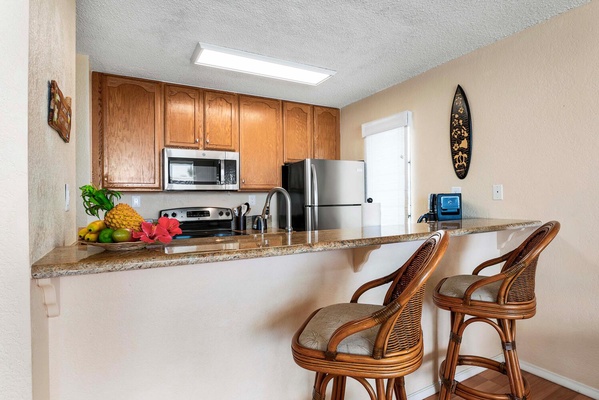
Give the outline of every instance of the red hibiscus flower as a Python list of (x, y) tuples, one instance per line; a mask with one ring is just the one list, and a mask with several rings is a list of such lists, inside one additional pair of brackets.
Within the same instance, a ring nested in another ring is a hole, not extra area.
[(151, 243), (160, 242), (164, 244), (168, 244), (172, 241), (172, 237), (183, 232), (179, 227), (179, 221), (173, 218), (164, 217), (160, 217), (157, 224), (146, 222), (141, 222), (141, 231), (137, 232), (133, 232), (133, 237), (141, 240), (147, 243)]

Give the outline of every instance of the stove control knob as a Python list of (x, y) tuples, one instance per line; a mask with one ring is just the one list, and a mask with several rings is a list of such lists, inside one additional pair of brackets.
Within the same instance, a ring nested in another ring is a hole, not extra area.
[(219, 216), (223, 216), (223, 212), (221, 210), (219, 213)]
[(177, 216), (176, 212), (173, 212), (171, 215), (171, 217), (175, 218)]
[(163, 216), (164, 217), (168, 217), (168, 213), (164, 213)]
[(230, 212), (228, 210), (226, 213), (227, 218), (228, 217), (230, 216)]

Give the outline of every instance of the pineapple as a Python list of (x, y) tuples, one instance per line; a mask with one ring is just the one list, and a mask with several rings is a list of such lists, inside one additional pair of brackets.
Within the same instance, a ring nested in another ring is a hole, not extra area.
[(140, 225), (144, 220), (139, 213), (138, 213), (129, 205), (125, 203), (120, 203), (105, 214), (104, 221), (108, 227), (115, 230), (122, 228), (130, 229), (134, 231), (140, 231)]
[(120, 203), (115, 206), (115, 201), (121, 198), (121, 193), (107, 189), (98, 189), (92, 185), (86, 185), (81, 187), (84, 208), (87, 214), (100, 218), (99, 214), (100, 210), (105, 212), (104, 221), (108, 227), (115, 230), (121, 228), (130, 229), (134, 231), (140, 231), (140, 226), (144, 219), (130, 206), (124, 203)]

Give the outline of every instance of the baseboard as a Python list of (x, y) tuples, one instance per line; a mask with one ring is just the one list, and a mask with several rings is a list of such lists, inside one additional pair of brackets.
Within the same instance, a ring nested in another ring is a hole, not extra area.
[[(437, 393), (440, 389), (440, 382), (438, 381), (436, 382), (408, 395), (408, 400), (421, 400), (426, 398)], [(456, 380), (463, 381), (480, 373), (484, 371), (484, 368), (476, 367), (472, 366), (464, 369), (456, 373)]]
[[(573, 380), (554, 373), (526, 362), (520, 360), (520, 365), (521, 369), (549, 381), (594, 399), (599, 399), (599, 389), (588, 386)], [(440, 389), (440, 384), (438, 381), (434, 383), (408, 395), (408, 400), (421, 400), (437, 393)], [(469, 367), (456, 373), (456, 380), (461, 382), (480, 373), (486, 369), (475, 367)], [(503, 355), (500, 354), (490, 358), (496, 361), (503, 362)]]
[(573, 380), (554, 373), (526, 362), (520, 361), (521, 369), (549, 381), (594, 399), (599, 399), (599, 389), (588, 386)]

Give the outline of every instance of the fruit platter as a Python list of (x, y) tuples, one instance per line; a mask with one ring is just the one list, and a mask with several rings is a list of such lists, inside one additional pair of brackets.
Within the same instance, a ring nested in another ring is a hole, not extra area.
[(143, 249), (149, 244), (169, 244), (174, 235), (181, 234), (178, 220), (165, 217), (158, 218), (157, 223), (145, 221), (143, 217), (129, 205), (125, 203), (114, 204), (122, 195), (118, 192), (107, 189), (99, 189), (91, 185), (81, 186), (83, 203), (85, 210), (88, 215), (100, 218), (100, 212), (104, 212), (104, 218), (93, 221), (79, 230), (78, 235), (79, 243), (103, 248), (110, 251), (122, 251)]
[(147, 243), (139, 241), (135, 242), (113, 243), (109, 243), (91, 242), (87, 241), (79, 240), (78, 244), (90, 245), (95, 247), (99, 247), (109, 251), (126, 251), (144, 249), (147, 245)]

